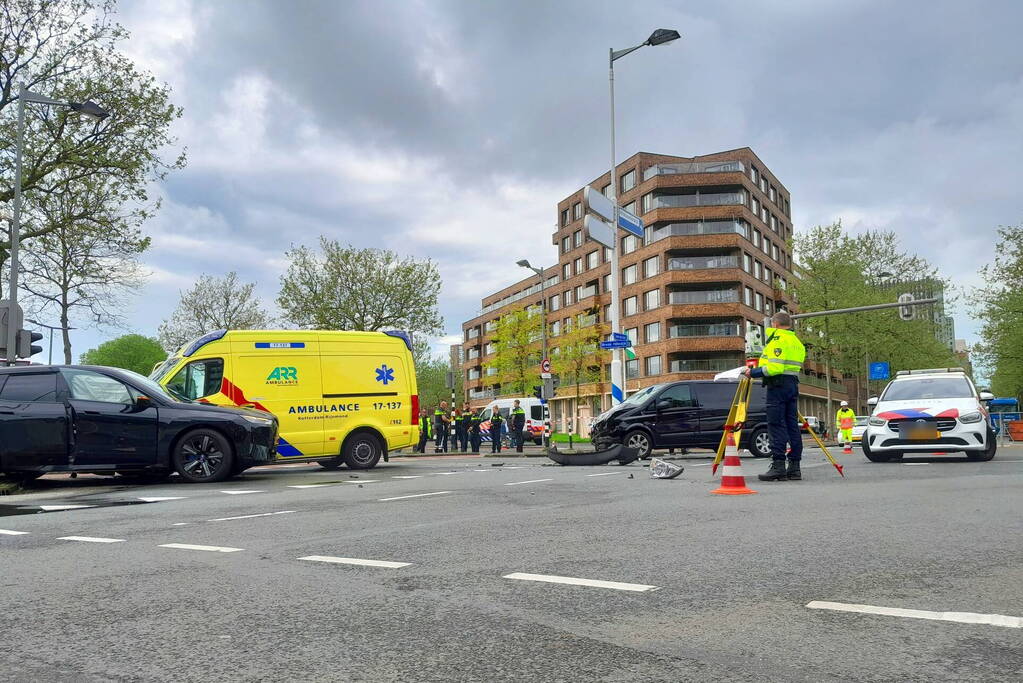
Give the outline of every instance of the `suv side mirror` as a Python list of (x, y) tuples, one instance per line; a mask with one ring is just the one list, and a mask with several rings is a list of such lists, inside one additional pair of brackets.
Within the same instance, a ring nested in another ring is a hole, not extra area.
[(978, 394), (981, 401), (991, 401), (996, 397), (990, 392), (982, 391)]
[(139, 412), (143, 411), (153, 406), (152, 398), (144, 395), (140, 395), (135, 398), (135, 410)]
[(877, 405), (878, 401), (878, 397), (870, 397), (867, 402), (868, 406), (873, 406)]

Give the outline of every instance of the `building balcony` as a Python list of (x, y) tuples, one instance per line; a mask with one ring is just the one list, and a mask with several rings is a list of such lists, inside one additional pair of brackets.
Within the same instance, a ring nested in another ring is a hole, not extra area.
[(677, 358), (669, 361), (669, 371), (673, 373), (708, 372), (721, 372), (733, 369), (742, 365), (743, 361), (739, 356), (731, 358), (725, 358), (721, 357), (713, 358)]
[(489, 388), (474, 389), (470, 389), (467, 393), (469, 399), (472, 400), (493, 398), (496, 394), (494, 388), (488, 387)]
[[(801, 384), (803, 384), (827, 390), (828, 386), (828, 382), (825, 378), (821, 378), (811, 375), (801, 374), (799, 378)], [(845, 385), (839, 382), (832, 380), (830, 384), (833, 392), (838, 392), (845, 393), (846, 389)]]
[(643, 173), (643, 181), (661, 175), (680, 175), (714, 173), (728, 173), (732, 172), (745, 173), (743, 162), (736, 160), (729, 161), (713, 161), (663, 164), (659, 164), (646, 168)]
[(739, 260), (737, 256), (733, 255), (711, 255), (709, 256), (674, 256), (669, 258), (667, 262), (667, 270), (672, 271), (707, 270), (707, 269), (736, 268), (739, 266)]
[(742, 190), (726, 192), (698, 192), (685, 194), (655, 194), (650, 198), (647, 210), (670, 208), (683, 208), (703, 206), (722, 206), (745, 205), (747, 200), (746, 193)]
[(726, 303), (738, 303), (740, 300), (738, 289), (730, 289), (682, 290), (670, 291), (668, 294), (668, 303), (672, 305), (703, 304)]
[(724, 337), (735, 337), (740, 335), (740, 323), (736, 322), (730, 322), (728, 323), (694, 324), (682, 324), (670, 325), (668, 328), (668, 334), (669, 338), (678, 338), (682, 339), (689, 338)]

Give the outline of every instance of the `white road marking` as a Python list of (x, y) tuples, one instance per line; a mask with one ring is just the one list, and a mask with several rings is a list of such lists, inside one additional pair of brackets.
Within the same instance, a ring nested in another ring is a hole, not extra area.
[(440, 495), (445, 494), (451, 493), (451, 491), (441, 491), (439, 492), (435, 492), (402, 496), (379, 499), (378, 498), (378, 502), (382, 502), (406, 499)]
[(523, 573), (517, 572), (503, 576), (502, 578), (562, 584), (604, 588), (636, 592), (645, 592), (657, 590), (657, 586), (588, 579), (560, 576)]
[(250, 494), (264, 492), (266, 492), (262, 490), (222, 490), (221, 493), (232, 495)]
[(930, 463), (903, 463), (905, 467), (906, 466), (919, 466), (924, 465), (922, 466), (930, 465)]
[(211, 522), (228, 521), (270, 516), (293, 513), (292, 509), (287, 511), (281, 511), (255, 514), (222, 518), (218, 518), (207, 520)]
[(396, 476), (392, 476), (392, 478), (397, 479), (411, 479), (420, 478), (423, 476), (421, 475), (394, 475)]
[(309, 488), (326, 487), (333, 486), (333, 484), (320, 483), (322, 484), (293, 485), (288, 485), (287, 488), (305, 489)]
[(605, 476), (621, 474), (624, 472), (604, 472), (606, 473), (589, 474), (584, 476), (591, 477)]
[(97, 537), (71, 536), (66, 537), (60, 537), (56, 540), (59, 540), (99, 543), (110, 543), (125, 542), (125, 539), (117, 539)]
[(491, 472), (495, 470), (479, 469), (475, 469), (471, 471), (478, 472)]
[(875, 606), (860, 604), (851, 604), (823, 601), (812, 601), (805, 606), (808, 608), (841, 611), (910, 618), (999, 626), (1013, 628), (1023, 628), (1023, 617), (1019, 617), (994, 614), (983, 614), (963, 612), (940, 612)]
[(709, 463), (702, 463), (692, 464), (688, 465), (691, 467), (695, 467), (710, 466), (714, 463), (711, 462)]
[(0, 535), (26, 535), (31, 532), (18, 531), (12, 530), (0, 529)]
[(96, 507), (92, 505), (80, 505), (70, 504), (68, 505), (41, 505), (39, 506), (42, 510), (47, 511), (56, 511), (76, 509), (89, 508)]
[(530, 480), (518, 482), (506, 483), (503, 485), (508, 486), (512, 486), (525, 484), (545, 482), (548, 481), (552, 481), (553, 479), (548, 478), (546, 479)]
[(157, 547), (179, 549), (205, 551), (226, 553), (242, 551), (244, 549), (238, 548), (213, 546), (184, 544), (173, 543), (169, 544), (162, 544)]
[(324, 556), (307, 556), (296, 559), (301, 560), (340, 564), (344, 564), (375, 567), (390, 568), (400, 568), (410, 566), (410, 563), (364, 559)]
[(171, 525), (174, 526), (182, 526), (190, 524), (188, 523), (175, 523)]
[(344, 480), (343, 483), (355, 484), (372, 483), (376, 483), (380, 480)]
[(186, 497), (140, 497), (137, 499), (149, 503), (183, 499)]
[(504, 469), (523, 469), (527, 467), (528, 466), (505, 466)]

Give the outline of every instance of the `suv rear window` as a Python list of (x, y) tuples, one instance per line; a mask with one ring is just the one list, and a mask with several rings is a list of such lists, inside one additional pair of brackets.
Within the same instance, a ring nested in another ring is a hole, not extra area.
[(936, 377), (934, 378), (918, 378), (898, 380), (891, 383), (882, 396), (881, 401), (957, 398), (971, 398), (975, 396), (969, 381), (964, 377)]
[(0, 400), (19, 402), (56, 402), (56, 373), (47, 373), (45, 374), (9, 374), (0, 394)]

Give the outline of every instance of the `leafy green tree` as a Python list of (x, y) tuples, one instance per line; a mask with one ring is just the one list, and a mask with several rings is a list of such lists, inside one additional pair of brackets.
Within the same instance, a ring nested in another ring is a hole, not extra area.
[(87, 365), (97, 365), (127, 369), (148, 376), (152, 371), (155, 365), (167, 358), (167, 353), (157, 339), (137, 334), (128, 334), (103, 343), (94, 349), (90, 349), (81, 355), (80, 362)]
[(491, 385), (500, 385), (502, 395), (524, 396), (538, 380), (540, 358), (541, 318), (538, 307), (509, 312), (499, 319), (491, 338), (494, 349), (494, 356), (485, 366), (484, 370), (495, 369), (497, 374), (488, 375), (484, 371), (484, 381)]
[(319, 253), (302, 245), (287, 252), (289, 267), (282, 277), (278, 303), (285, 316), (301, 328), (376, 331), (398, 329), (420, 335), (438, 334), (442, 331), (443, 321), (438, 309), (441, 280), (438, 268), (433, 261), (399, 256), (393, 251), (372, 248), (358, 249), (321, 236)]
[(207, 333), (221, 329), (237, 330), (252, 329), (266, 329), (274, 326), (273, 317), (263, 309), (261, 302), (254, 292), (255, 283), (242, 283), (235, 272), (231, 271), (223, 279), (204, 274), (189, 291), (181, 293), (179, 303), (172, 315), (160, 325), (158, 335), (167, 352), (173, 352), (182, 345)]
[(577, 315), (571, 326), (557, 340), (557, 353), (552, 361), (553, 369), (557, 371), (563, 386), (572, 385), (575, 390), (575, 410), (573, 424), (579, 432), (580, 390), (581, 385), (599, 381), (604, 364), (610, 359), (610, 353), (599, 348), (599, 343), (606, 331), (603, 326), (590, 323), (589, 316)]
[[(152, 181), (162, 179), (169, 170), (184, 167), (184, 153), (166, 158), (176, 141), (168, 134), (171, 123), (182, 114), (170, 101), (169, 87), (137, 68), (117, 47), (129, 37), (127, 31), (113, 20), (116, 7), (114, 0), (5, 0), (0, 29), (0, 149), (15, 149), (19, 85), (62, 102), (95, 101), (112, 114), (100, 123), (90, 122), (67, 108), (33, 104), (27, 106), (22, 186), (24, 219), (20, 238), (26, 243), (57, 228), (52, 222), (40, 221), (36, 206), (46, 197), (73, 192), (82, 180), (101, 183), (109, 192), (108, 207), (146, 206)], [(14, 153), (0, 156), (0, 203), (9, 203), (13, 197)], [(10, 236), (0, 237), (0, 265), (9, 259)]]
[(998, 228), (999, 242), (994, 248), (995, 260), (981, 269), (980, 274), (985, 285), (974, 290), (970, 297), (974, 307), (974, 317), (981, 321), (981, 343), (975, 347), (976, 360), (991, 372), (991, 390), (999, 396), (1020, 397), (1023, 393), (1023, 325), (1019, 324), (1023, 316), (1023, 224)]
[[(416, 364), (416, 371), (417, 383), (421, 406), (427, 408), (431, 413), (441, 400), (450, 401), (452, 391), (447, 385), (447, 376), (451, 369), (448, 359), (429, 358)], [(463, 382), (457, 371), (454, 375), (456, 402), (460, 405), (464, 396)]]

